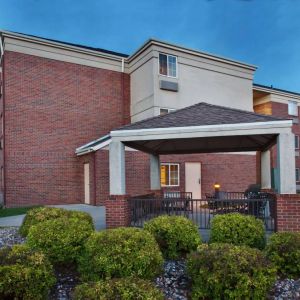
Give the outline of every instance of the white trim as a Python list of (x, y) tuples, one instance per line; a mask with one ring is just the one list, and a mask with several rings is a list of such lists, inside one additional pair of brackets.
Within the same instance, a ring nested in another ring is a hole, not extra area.
[[(284, 91), (279, 91), (275, 89), (266, 87), (261, 87), (254, 84), (253, 86), (253, 90), (255, 91), (264, 92), (270, 94), (274, 94), (283, 96), (291, 98), (297, 98), (299, 101), (300, 97), (300, 94), (292, 93), (294, 92)], [(272, 100), (272, 102), (278, 102), (273, 100)]]
[[(179, 187), (180, 185), (180, 164), (178, 163), (167, 163), (163, 162), (165, 163), (160, 163), (160, 167), (164, 165), (168, 165), (169, 166), (169, 170), (168, 174), (169, 178), (169, 183), (170, 181), (170, 165), (177, 165), (178, 167), (178, 184), (176, 185), (163, 185), (161, 184), (162, 187)], [(161, 173), (161, 168), (160, 171)]]
[(228, 64), (248, 69), (254, 71), (257, 69), (257, 66), (252, 65), (248, 64), (238, 61), (229, 59), (224, 57), (218, 56), (192, 49), (176, 45), (161, 41), (152, 39), (151, 39), (147, 41), (131, 55), (127, 58), (128, 63), (129, 63), (143, 52), (148, 48), (153, 45), (159, 46), (170, 49), (193, 55), (200, 57), (206, 58), (211, 60)]
[(279, 120), (281, 121), (258, 122), (249, 123), (227, 124), (210, 125), (200, 126), (174, 127), (162, 128), (140, 129), (128, 130), (124, 129), (124, 130), (111, 131), (110, 136), (113, 137), (121, 137), (140, 136), (161, 135), (172, 134), (204, 132), (208, 132), (212, 134), (214, 132), (219, 132), (222, 136), (221, 132), (228, 131), (233, 131), (242, 130), (249, 131), (257, 129), (269, 129), (270, 133), (279, 133), (279, 129), (291, 128), (292, 124), (292, 120)]
[[(168, 54), (163, 52), (159, 52), (158, 55), (158, 75), (161, 76), (169, 78), (178, 79), (178, 56), (170, 54)], [(167, 57), (167, 75), (163, 74), (160, 73), (160, 61), (159, 57), (161, 53), (161, 55), (166, 55)], [(169, 56), (172, 57), (174, 57), (176, 60), (176, 76), (172, 76), (168, 75), (169, 67), (169, 59), (168, 61)]]

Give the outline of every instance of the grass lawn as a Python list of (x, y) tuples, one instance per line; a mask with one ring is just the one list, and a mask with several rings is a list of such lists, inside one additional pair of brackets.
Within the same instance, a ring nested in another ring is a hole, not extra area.
[(0, 208), (0, 218), (3, 217), (14, 216), (24, 214), (26, 214), (28, 210), (39, 206), (28, 206), (30, 207), (26, 207), (10, 208)]

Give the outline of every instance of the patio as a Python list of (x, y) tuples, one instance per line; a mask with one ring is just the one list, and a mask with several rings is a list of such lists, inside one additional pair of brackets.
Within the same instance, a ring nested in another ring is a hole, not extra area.
[[(235, 109), (213, 105), (202, 102), (195, 105), (178, 110), (163, 116), (158, 116), (121, 127), (112, 131), (104, 137), (80, 147), (76, 151), (77, 155), (81, 155), (109, 147), (109, 174), (110, 198), (106, 203), (106, 211), (107, 227), (127, 226), (130, 222), (128, 203), (127, 199), (131, 197), (126, 193), (125, 158), (125, 146), (150, 154), (150, 191), (160, 195), (161, 190), (160, 181), (160, 155), (169, 154), (175, 155), (197, 153), (255, 152), (260, 153), (261, 167), (261, 188), (267, 190), (271, 189), (271, 161), (270, 148), (277, 144), (277, 162), (278, 172), (276, 180), (276, 192), (280, 194), (296, 194), (294, 135), (292, 131), (292, 121)], [(208, 199), (193, 199), (193, 210), (200, 206), (195, 203), (201, 202), (199, 214), (193, 213), (192, 218), (204, 220), (210, 219), (215, 212), (211, 213), (211, 206), (208, 212), (204, 210), (202, 201), (209, 205)], [(244, 211), (249, 209), (250, 203)], [(148, 189), (145, 193), (150, 193)]]

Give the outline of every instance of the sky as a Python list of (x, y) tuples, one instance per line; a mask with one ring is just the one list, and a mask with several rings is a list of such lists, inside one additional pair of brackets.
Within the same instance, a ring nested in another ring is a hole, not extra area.
[(255, 65), (259, 68), (255, 74), (254, 82), (300, 93), (300, 0), (0, 0), (0, 29), (13, 31), (85, 45), (102, 48), (128, 54), (132, 53), (144, 43), (148, 38), (155, 38), (187, 47)]

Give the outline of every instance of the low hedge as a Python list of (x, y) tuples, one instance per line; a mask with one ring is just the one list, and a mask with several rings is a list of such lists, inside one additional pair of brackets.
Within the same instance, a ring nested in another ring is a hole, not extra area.
[(45, 255), (39, 252), (36, 252), (24, 245), (17, 245), (12, 248), (4, 248), (0, 249), (0, 299), (46, 299), (50, 288), (53, 286), (56, 280), (54, 274), (52, 266), (49, 262)]
[(266, 248), (266, 253), (270, 260), (277, 266), (279, 273), (285, 276), (299, 278), (300, 276), (300, 232), (279, 232), (271, 235), (269, 242)]
[(175, 259), (184, 256), (188, 253), (192, 251), (197, 249), (197, 247), (201, 242), (200, 234), (199, 234), (197, 226), (190, 220), (184, 217), (180, 216), (160, 216), (145, 223), (144, 228), (147, 232), (148, 231), (153, 234), (155, 238), (159, 245), (162, 252), (165, 257), (171, 259)]
[(77, 218), (81, 220), (84, 220), (88, 222), (94, 227), (92, 218), (88, 213), (79, 211), (74, 211), (66, 210), (61, 208), (49, 207), (37, 207), (39, 208), (34, 208), (28, 211), (19, 230), (19, 232), (22, 236), (26, 237), (28, 235), (29, 231), (32, 226), (45, 221), (50, 220), (51, 220), (63, 217), (64, 218)]
[(189, 275), (192, 281), (192, 299), (241, 299), (265, 299), (267, 293), (276, 280), (276, 269), (266, 258), (260, 250), (244, 246), (237, 246), (230, 244), (220, 244), (216, 243), (211, 245), (204, 244), (198, 247), (198, 251), (190, 255), (187, 263)]
[(31, 227), (27, 239), (27, 244), (34, 249), (44, 252), (49, 258), (51, 262), (55, 264), (60, 263), (70, 263), (76, 261), (80, 256), (85, 242), (94, 230), (93, 226), (87, 221), (83, 219), (73, 218), (58, 218), (56, 219), (44, 221)]
[(263, 249), (265, 245), (265, 230), (264, 225), (262, 221), (252, 216), (243, 215), (238, 213), (228, 213), (230, 214), (218, 215), (213, 218), (211, 222), (211, 231), (210, 242), (225, 243), (231, 243), (237, 245), (245, 245), (250, 247), (254, 247), (259, 249)]
[(79, 270), (84, 280), (97, 281), (103, 279), (117, 278), (124, 277), (136, 276), (141, 278), (148, 279), (155, 277), (162, 269), (163, 259), (157, 243), (152, 235), (148, 232), (141, 229), (133, 228), (117, 228), (94, 233), (90, 236), (85, 245), (82, 257), (79, 260)]
[(94, 300), (117, 300), (115, 299), (124, 300), (163, 300), (164, 298), (162, 292), (155, 287), (154, 284), (148, 281), (135, 278), (125, 278), (121, 279), (114, 279), (102, 282), (99, 282), (91, 284), (82, 284), (76, 287), (73, 296), (74, 300), (87, 300), (85, 299)]

